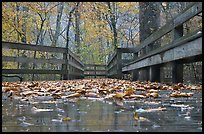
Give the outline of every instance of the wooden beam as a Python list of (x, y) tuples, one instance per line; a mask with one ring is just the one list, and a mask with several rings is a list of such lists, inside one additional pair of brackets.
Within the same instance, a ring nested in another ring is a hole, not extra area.
[(200, 55), (202, 55), (202, 37), (200, 37), (190, 42), (186, 42), (184, 45), (182, 42), (182, 45), (175, 47), (171, 49), (167, 49), (167, 51), (160, 51), (160, 53), (154, 54), (149, 55), (149, 56), (135, 62), (131, 64), (125, 64), (127, 65), (123, 66), (122, 71), (130, 71), (136, 69), (145, 67), (155, 65), (164, 63), (172, 61), (184, 59), (194, 57)]
[(64, 64), (65, 62), (65, 60), (61, 59), (53, 59), (55, 58), (49, 59), (43, 59), (37, 58), (37, 59), (26, 57), (20, 57), (6, 56), (2, 56), (2, 61), (18, 62), (23, 63), (45, 63), (52, 64), (50, 63), (57, 64)]
[(64, 48), (58, 47), (44, 46), (36, 45), (21, 43), (8, 42), (2, 41), (2, 48), (7, 49), (14, 49), (23, 50), (38, 51), (51, 52), (62, 53), (66, 53), (67, 50)]
[(61, 70), (50, 70), (36, 69), (35, 70), (29, 69), (2, 69), (2, 74), (65, 74), (68, 72)]
[(201, 33), (199, 29), (198, 31), (192, 32), (194, 33), (187, 34), (187, 35), (182, 37), (178, 39), (174, 42), (166, 45), (157, 49), (156, 49), (148, 54), (144, 56), (140, 57), (137, 59), (124, 65), (125, 66), (135, 63), (148, 57), (161, 53), (174, 48), (184, 44), (192, 41), (197, 39), (198, 38), (202, 37), (202, 31)]

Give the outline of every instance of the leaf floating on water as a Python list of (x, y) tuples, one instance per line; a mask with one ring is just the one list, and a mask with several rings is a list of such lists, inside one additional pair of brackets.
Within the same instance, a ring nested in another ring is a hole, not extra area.
[(137, 121), (148, 121), (148, 119), (143, 117), (139, 117), (137, 112), (134, 112), (134, 119)]
[(148, 112), (144, 109), (140, 108), (134, 111), (141, 113), (144, 112)]
[(137, 122), (139, 119), (139, 117), (137, 112), (134, 112), (134, 118)]
[(143, 117), (139, 117), (139, 120), (142, 121), (148, 121), (148, 119)]
[(82, 95), (79, 93), (75, 93), (71, 94), (65, 97), (67, 98), (76, 97), (80, 97)]
[(53, 122), (62, 122), (62, 120), (60, 119), (52, 119)]
[(28, 123), (23, 121), (20, 125), (19, 123), (20, 126), (25, 127), (30, 126), (35, 124)]
[(161, 111), (165, 111), (167, 109), (165, 108), (159, 107), (158, 108), (154, 108), (144, 109), (148, 112)]
[(193, 96), (193, 93), (184, 93), (177, 91), (172, 93), (171, 92), (170, 97), (189, 97)]
[(66, 118), (62, 118), (62, 121), (68, 121), (73, 120), (69, 117), (64, 117)]
[(179, 104), (171, 104), (172, 107), (189, 107), (189, 105)]
[(39, 109), (35, 107), (33, 107), (30, 109), (34, 112), (49, 112), (54, 110), (52, 109)]
[(85, 93), (85, 97), (96, 97), (96, 98), (100, 96), (98, 94), (93, 92), (88, 92), (90, 93)]

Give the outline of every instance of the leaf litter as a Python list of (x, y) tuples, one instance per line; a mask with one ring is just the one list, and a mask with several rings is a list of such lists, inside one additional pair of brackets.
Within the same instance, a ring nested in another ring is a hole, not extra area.
[[(192, 97), (193, 93), (192, 91), (197, 90), (202, 90), (202, 85), (189, 85), (181, 83), (174, 84), (172, 83), (162, 83), (145, 81), (145, 82), (125, 80), (122, 80), (105, 78), (103, 79), (90, 79), (70, 80), (50, 81), (14, 82), (2, 82), (2, 93), (6, 94), (8, 98), (13, 98), (17, 97), (24, 101), (38, 100), (42, 100), (46, 103), (55, 103), (60, 99), (71, 101), (75, 98), (81, 98), (101, 100), (107, 100), (115, 102), (116, 105), (123, 107), (124, 106), (123, 102), (126, 100), (129, 101), (148, 99), (148, 98), (152, 99), (156, 99), (161, 97), (160, 92), (161, 90), (168, 90), (172, 92), (166, 96), (169, 97)], [(138, 117), (137, 113), (148, 112), (163, 111), (168, 110), (164, 107), (158, 107), (156, 108), (150, 108), (144, 109), (140, 108), (135, 110), (134, 115), (134, 120), (149, 120), (143, 117)], [(40, 109), (34, 106), (31, 110), (34, 112), (52, 112), (54, 109)], [(53, 119), (54, 122), (70, 121), (72, 119), (69, 117), (65, 117), (60, 119)], [(150, 104), (158, 104), (162, 102), (152, 102), (146, 101), (143, 103)], [(185, 106), (180, 106), (172, 103), (171, 107), (187, 107)], [(183, 92), (184, 89), (191, 91), (191, 92)], [(26, 127), (26, 123), (24, 121), (25, 125)], [(73, 101), (75, 102), (78, 100)]]

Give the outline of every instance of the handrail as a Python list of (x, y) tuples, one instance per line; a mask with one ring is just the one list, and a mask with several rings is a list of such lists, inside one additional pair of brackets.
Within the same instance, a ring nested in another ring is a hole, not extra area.
[[(120, 56), (118, 56), (118, 54), (121, 55), (121, 53), (133, 53), (136, 55), (134, 56), (138, 55), (138, 53), (146, 47), (147, 47), (152, 43), (156, 41), (171, 31), (177, 28), (178, 27), (182, 26), (182, 24), (186, 22), (192, 18), (193, 17), (202, 12), (202, 2), (194, 2), (185, 9), (180, 13), (168, 22), (162, 27), (155, 32), (153, 33), (140, 44), (133, 48), (117, 48), (113, 55), (107, 63), (107, 69), (108, 75), (111, 74), (117, 75), (118, 72), (122, 72), (122, 71), (121, 62), (125, 61), (120, 61), (118, 60), (122, 60), (115, 57), (123, 58)], [(176, 46), (175, 45), (174, 43), (179, 42), (179, 40), (185, 38), (183, 37), (182, 37), (178, 39), (174, 38), (172, 42), (168, 45), (172, 45), (170, 46), (165, 46), (161, 47), (161, 46), (156, 50), (152, 50), (146, 54), (138, 57), (138, 56), (133, 59), (133, 60), (127, 63), (123, 63), (123, 65), (122, 66), (129, 65), (143, 59), (151, 54), (155, 54), (158, 53), (158, 49), (163, 50), (169, 49)], [(113, 68), (118, 69), (120, 69), (115, 72), (115, 74), (110, 72), (114, 71)], [(113, 63), (115, 59), (117, 59), (116, 64), (113, 65)], [(201, 34), (195, 35), (196, 36), (202, 36), (202, 32)], [(187, 36), (188, 35), (184, 36), (187, 37)], [(176, 44), (179, 45), (179, 44), (180, 43)]]
[[(12, 56), (2, 56), (2, 60), (5, 61), (17, 62), (24, 63), (44, 63), (61, 64), (63, 65), (61, 70), (57, 70), (37, 69), (33, 70), (29, 69), (1, 69), (4, 71), (1, 73), (9, 74), (13, 74), (14, 72), (18, 74), (18, 73), (29, 74), (35, 74), (33, 73), (42, 74), (60, 74), (62, 75), (77, 74), (78, 77), (80, 73), (83, 77), (84, 65), (76, 55), (68, 49), (68, 52), (66, 48), (58, 47), (45, 46), (22, 43), (19, 43), (2, 41), (2, 48), (5, 49), (14, 49), (21, 50), (38, 51), (47, 52), (62, 53), (63, 55), (63, 59), (59, 59), (51, 58), (47, 59), (41, 58), (35, 58), (19, 56), (18, 57)], [(74, 68), (70, 70), (66, 70), (68, 69), (66, 66), (69, 65), (69, 68)], [(67, 57), (66, 55), (68, 54), (69, 59), (65, 58)], [(65, 61), (67, 60), (68, 62)], [(74, 72), (71, 71), (73, 70)]]

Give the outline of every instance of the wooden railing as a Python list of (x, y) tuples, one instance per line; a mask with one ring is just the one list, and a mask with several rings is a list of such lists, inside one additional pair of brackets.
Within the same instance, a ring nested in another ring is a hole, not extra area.
[(84, 68), (84, 74), (85, 78), (95, 78), (102, 77), (106, 77), (106, 65), (98, 64), (85, 64), (84, 66), (85, 70)]
[[(183, 60), (187, 58), (190, 59), (197, 60), (201, 60), (202, 54), (202, 29), (198, 29), (198, 30), (185, 35), (185, 37), (183, 33), (183, 26), (185, 22), (186, 22), (195, 16), (202, 12), (202, 2), (195, 2), (192, 4), (180, 13), (174, 18), (171, 20), (165, 25), (152, 34), (139, 45), (133, 48), (118, 48), (108, 62), (107, 67), (107, 72), (108, 77), (121, 78), (122, 78), (122, 73), (124, 73), (138, 69), (150, 66), (161, 64), (168, 62), (173, 62), (179, 60)], [(163, 46), (159, 45), (158, 44), (156, 48), (153, 48), (154, 43), (166, 35), (171, 32), (172, 32), (172, 40), (173, 41), (168, 44)], [(125, 61), (122, 60), (122, 53), (132, 53), (134, 54), (134, 58), (129, 62)], [(191, 58), (195, 56), (199, 56), (195, 58)], [(174, 68), (178, 67), (175, 64)], [(176, 71), (173, 72), (177, 75)], [(181, 51), (177, 53), (176, 52), (176, 51)], [(183, 51), (180, 50), (183, 49)], [(188, 61), (190, 60), (185, 60)], [(154, 71), (157, 72), (159, 71)]]
[(2, 49), (5, 51), (11, 49), (22, 50), (35, 51), (56, 53), (60, 53), (63, 55), (61, 59), (51, 58), (48, 59), (44, 58), (34, 58), (22, 56), (2, 56), (2, 62), (13, 62), (24, 63), (28, 64), (33, 63), (37, 64), (42, 63), (56, 64), (61, 65), (61, 69), (56, 70), (48, 69), (30, 69), (24, 68), (26, 69), (20, 69), (16, 68), (8, 69), (2, 68), (2, 74), (60, 74), (62, 77), (62, 79), (71, 79), (82, 78), (84, 77), (83, 72), (84, 74), (84, 66), (83, 64), (75, 54), (65, 48), (59, 47), (44, 46), (27, 44), (22, 43), (18, 43), (8, 42), (2, 41)]

